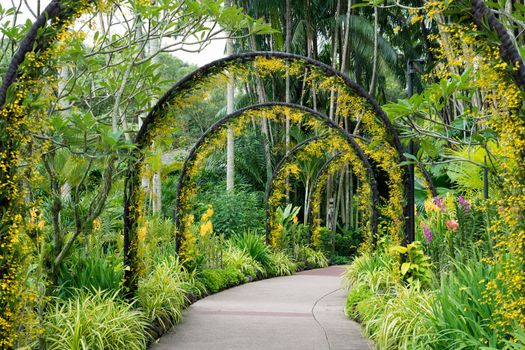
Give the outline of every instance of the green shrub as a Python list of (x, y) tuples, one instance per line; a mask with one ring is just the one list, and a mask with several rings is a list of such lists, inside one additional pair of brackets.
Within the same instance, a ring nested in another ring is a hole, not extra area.
[(290, 259), (290, 257), (283, 252), (279, 251), (275, 251), (270, 254), (270, 265), (268, 269), (268, 273), (272, 276), (284, 276), (291, 275), (297, 271), (297, 267), (295, 263)]
[(392, 251), (396, 256), (400, 269), (401, 277), (403, 281), (410, 284), (415, 283), (419, 283), (424, 286), (429, 286), (431, 281), (433, 278), (430, 259), (424, 252), (423, 245), (419, 241), (415, 241), (405, 246), (396, 246), (392, 247)]
[(432, 296), (430, 292), (421, 290), (418, 288), (407, 288), (403, 286), (399, 286), (396, 291), (391, 297), (386, 299), (382, 313), (376, 314), (374, 318), (367, 317), (367, 330), (377, 330), (369, 334), (375, 342), (378, 348), (388, 350), (410, 350), (418, 348), (424, 344), (428, 344), (428, 339), (435, 331), (429, 322), (427, 315), (431, 313)]
[(109, 292), (99, 291), (93, 294), (83, 291), (66, 301), (60, 302), (50, 309), (45, 321), (46, 328), (45, 341), (48, 350), (78, 350), (103, 349), (107, 350), (118, 349), (143, 350), (146, 346), (146, 334), (145, 329), (147, 322), (144, 313), (133, 309), (131, 304), (127, 304), (118, 299), (117, 292)]
[(219, 269), (207, 269), (200, 272), (199, 279), (203, 284), (205, 288), (208, 293), (216, 293), (221, 290), (221, 288), (224, 284), (223, 277)]
[(182, 311), (187, 302), (186, 295), (186, 285), (184, 280), (178, 274), (180, 270), (177, 260), (171, 259), (157, 264), (149, 275), (139, 281), (137, 293), (137, 297), (139, 305), (144, 311), (148, 320), (152, 323), (156, 323), (165, 331), (177, 323), (182, 319)]
[(493, 329), (492, 324), (493, 305), (489, 302), (484, 302), (485, 281), (494, 279), (495, 270), (492, 265), (476, 260), (472, 260), (465, 264), (456, 263), (452, 270), (442, 275), (440, 284), (436, 294), (436, 301), (433, 306), (430, 319), (438, 335), (433, 341), (433, 347), (441, 349), (475, 349), (488, 347), (500, 349), (502, 345), (499, 340), (497, 331)]
[(172, 255), (175, 250), (175, 225), (172, 219), (159, 216), (150, 216), (144, 223), (146, 232), (143, 243), (141, 248), (143, 253), (144, 260), (144, 264), (147, 268), (151, 267), (152, 268)]
[(264, 236), (258, 234), (250, 231), (246, 231), (240, 235), (236, 235), (231, 238), (231, 244), (234, 246), (244, 250), (249, 256), (260, 264), (265, 270), (269, 267), (271, 263), (270, 252), (268, 245), (266, 245)]
[(115, 253), (107, 254), (99, 250), (95, 250), (86, 256), (83, 252), (76, 252), (66, 263), (62, 265), (58, 275), (59, 286), (57, 293), (59, 297), (64, 298), (68, 297), (76, 293), (78, 289), (87, 289), (91, 291), (103, 290), (114, 291), (120, 290), (121, 283), (123, 275), (122, 263), (120, 255)]
[(256, 261), (244, 250), (230, 244), (224, 252), (223, 259), (224, 266), (227, 268), (232, 268), (236, 269), (240, 271), (247, 277), (254, 279), (256, 278), (257, 274), (263, 275), (265, 271), (261, 264)]
[(348, 289), (360, 284), (364, 284), (368, 285), (372, 292), (385, 294), (391, 293), (398, 285), (399, 278), (392, 269), (392, 265), (393, 261), (391, 257), (383, 255), (378, 251), (371, 253), (366, 253), (356, 258), (353, 262), (347, 269), (343, 277), (343, 285)]
[(245, 282), (246, 280), (244, 275), (240, 270), (235, 268), (230, 267), (222, 270), (223, 272), (225, 285), (221, 288), (223, 289), (238, 285)]
[(307, 246), (301, 246), (298, 250), (298, 255), (297, 260), (303, 267), (308, 268), (323, 268), (328, 266), (328, 260), (323, 252), (315, 250)]
[(369, 274), (373, 272), (386, 267), (385, 262), (381, 258), (380, 254), (376, 252), (373, 253), (365, 253), (360, 256), (355, 258), (351, 265), (347, 268), (343, 277), (343, 284), (345, 288), (349, 289), (355, 285), (362, 283), (369, 283)]
[[(321, 237), (321, 245), (322, 249), (326, 254), (345, 257), (350, 257), (355, 256), (364, 240), (363, 233), (359, 230), (355, 230), (351, 229), (347, 230), (336, 231), (335, 235), (332, 235), (332, 231), (323, 227), (320, 235)], [(336, 242), (333, 242), (334, 238)]]
[(208, 293), (216, 293), (222, 290), (239, 284), (245, 282), (245, 277), (243, 273), (239, 270), (235, 268), (230, 267), (225, 269), (206, 269), (201, 272), (199, 278), (205, 287)]
[(237, 189), (233, 191), (224, 191), (222, 184), (221, 187), (212, 189), (211, 191), (207, 191), (197, 198), (199, 205), (197, 209), (196, 217), (200, 217), (207, 208), (210, 203), (214, 209), (213, 223), (215, 234), (224, 234), (227, 239), (235, 234), (238, 234), (245, 231), (264, 232), (265, 213), (263, 199), (265, 195), (261, 192), (251, 192), (241, 189)]
[(330, 264), (335, 265), (346, 265), (350, 263), (350, 258), (346, 256), (337, 255), (333, 255), (329, 257), (330, 263)]
[(376, 294), (372, 293), (371, 297), (363, 299), (363, 300), (356, 304), (355, 309), (359, 316), (364, 326), (366, 332), (370, 335), (376, 333), (378, 330), (378, 326), (377, 322), (372, 322), (379, 318), (384, 312), (388, 298), (388, 296), (383, 294)]
[(372, 292), (368, 285), (364, 284), (358, 284), (353, 287), (350, 291), (348, 295), (346, 300), (345, 311), (346, 315), (352, 319), (359, 320), (359, 315), (356, 308), (359, 303), (371, 297), (373, 293)]

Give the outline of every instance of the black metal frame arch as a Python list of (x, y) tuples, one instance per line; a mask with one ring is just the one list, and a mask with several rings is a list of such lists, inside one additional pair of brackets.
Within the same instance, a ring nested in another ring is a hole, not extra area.
[(362, 97), (369, 103), (372, 110), (390, 134), (393, 139), (388, 142), (396, 149), (401, 161), (405, 160), (403, 147), (397, 130), (393, 125), (390, 120), (377, 101), (370, 96), (362, 87), (353, 81), (345, 74), (328, 65), (313, 59), (299, 55), (281, 52), (251, 52), (233, 55), (214, 61), (201, 67), (183, 78), (162, 96), (143, 121), (143, 124), (136, 137), (135, 142), (139, 149), (144, 147), (154, 123), (163, 116), (163, 109), (167, 107), (170, 101), (178, 96), (179, 93), (190, 90), (193, 85), (198, 81), (203, 80), (212, 75), (222, 71), (230, 65), (238, 63), (248, 63), (254, 61), (258, 58), (265, 58), (270, 59), (274, 58), (292, 61), (299, 61), (320, 69), (328, 77), (332, 76), (341, 78), (347, 87), (353, 90), (358, 96)]
[[(361, 159), (369, 177), (369, 180), (372, 191), (372, 207), (377, 208), (379, 204), (379, 198), (377, 188), (377, 183), (371, 166), (365, 153), (354, 139), (354, 135), (349, 133), (333, 121), (326, 116), (314, 110), (307, 107), (295, 104), (282, 102), (269, 102), (246, 107), (236, 111), (226, 116), (214, 124), (203, 134), (192, 148), (183, 165), (179, 178), (177, 189), (175, 215), (175, 223), (179, 233), (176, 237), (176, 246), (178, 251), (181, 245), (181, 215), (182, 210), (181, 205), (181, 198), (182, 190), (189, 180), (187, 175), (188, 167), (192, 164), (196, 157), (200, 148), (218, 131), (232, 120), (242, 116), (247, 112), (256, 111), (261, 111), (275, 107), (285, 107), (293, 110), (302, 112), (306, 115), (321, 122), (331, 130), (335, 131), (345, 139), (350, 147), (355, 151), (357, 156)], [(377, 212), (372, 215), (372, 220), (378, 220)], [(267, 231), (267, 241), (269, 239)]]
[[(171, 101), (177, 97), (182, 98), (184, 93), (189, 93), (195, 84), (213, 75), (221, 72), (232, 65), (253, 62), (258, 58), (279, 59), (290, 61), (298, 61), (319, 69), (326, 77), (338, 77), (358, 96), (364, 98), (390, 135), (391, 140), (385, 140), (393, 146), (397, 153), (400, 162), (406, 161), (402, 145), (397, 131), (379, 105), (361, 86), (354, 82), (346, 75), (338, 71), (332, 67), (316, 60), (298, 55), (279, 52), (254, 52), (234, 55), (217, 60), (203, 66), (189, 74), (177, 83), (161, 97), (145, 118), (141, 127), (135, 138), (135, 148), (131, 153), (125, 180), (124, 195), (124, 263), (127, 267), (125, 278), (126, 286), (131, 294), (136, 287), (136, 278), (138, 270), (138, 265), (136, 259), (138, 249), (135, 235), (139, 214), (137, 206), (139, 199), (138, 189), (140, 188), (139, 169), (144, 159), (143, 148), (147, 146), (155, 126), (158, 121), (162, 120)], [(405, 176), (404, 183), (405, 193), (409, 193), (410, 187), (409, 179)], [(405, 206), (403, 212), (406, 219), (409, 207)]]
[[(312, 189), (311, 194), (314, 195), (321, 185), (321, 190), (324, 188), (325, 184), (320, 180), (329, 169), (332, 163), (338, 160), (345, 155), (343, 153), (338, 153), (326, 161), (318, 172), (312, 184)], [(372, 245), (375, 246), (377, 242), (378, 238), (378, 216), (376, 216), (375, 222), (371, 216), (371, 224), (373, 229), (375, 224), (375, 229), (372, 230)], [(313, 223), (314, 217), (313, 206), (310, 207), (309, 217), (308, 224), (313, 232)], [(377, 208), (372, 208), (372, 212), (376, 211), (377, 214)]]
[[(302, 150), (311, 143), (327, 138), (329, 136), (325, 134), (325, 135), (314, 136), (298, 144), (294, 147), (279, 161), (274, 170), (271, 181), (269, 181), (265, 194), (266, 210), (266, 239), (268, 243), (271, 232), (271, 220), (269, 199), (274, 189), (274, 180), (282, 170), (283, 166), (287, 164)], [(372, 220), (371, 225), (373, 237), (376, 237), (378, 233), (378, 220), (379, 214), (377, 205), (372, 205), (372, 211), (371, 216)], [(379, 195), (377, 186), (373, 187), (371, 183), (372, 198), (379, 200)], [(363, 140), (366, 142), (370, 141), (362, 136), (350, 134), (354, 138), (358, 138)], [(327, 163), (329, 163), (338, 155), (334, 155), (326, 162), (320, 170), (321, 172), (323, 170)], [(320, 175), (317, 173), (312, 188), (315, 189), (315, 184)], [(376, 185), (378, 181), (375, 179), (375, 175), (373, 175), (373, 179)], [(309, 214), (309, 222), (311, 225), (311, 216)], [(343, 152), (337, 151), (338, 154)], [(311, 209), (310, 207), (309, 209), (311, 215)]]

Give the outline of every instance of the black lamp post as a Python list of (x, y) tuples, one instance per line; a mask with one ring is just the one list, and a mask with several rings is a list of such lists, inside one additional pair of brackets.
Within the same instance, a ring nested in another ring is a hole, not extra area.
[[(407, 216), (405, 226), (405, 244), (409, 244), (415, 240), (415, 180), (414, 165), (412, 162), (408, 167), (408, 178), (409, 184), (407, 196), (407, 207), (408, 205)], [(421, 58), (419, 59), (410, 59), (407, 63), (407, 97), (410, 98), (413, 94), (413, 78), (416, 72), (414, 65), (414, 63), (418, 62), (420, 63), (425, 61)], [(411, 155), (415, 156), (414, 143), (413, 138), (409, 141), (407, 153)]]

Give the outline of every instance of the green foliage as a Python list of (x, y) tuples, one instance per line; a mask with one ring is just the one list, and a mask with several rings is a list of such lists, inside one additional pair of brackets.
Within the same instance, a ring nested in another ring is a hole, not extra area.
[(247, 277), (251, 279), (255, 279), (259, 275), (263, 275), (265, 271), (264, 267), (258, 262), (251, 257), (245, 250), (229, 244), (227, 248), (224, 252), (223, 259), (224, 266), (227, 268), (231, 268), (236, 269), (240, 271)]
[(245, 251), (248, 255), (262, 266), (266, 271), (271, 265), (270, 248), (266, 244), (264, 240), (264, 236), (258, 234), (250, 231), (246, 231), (242, 234), (231, 237), (231, 243), (232, 245)]
[(331, 266), (332, 265), (345, 265), (349, 263), (350, 261), (350, 260), (347, 256), (333, 255), (329, 258)]
[[(350, 257), (352, 257), (356, 255), (360, 246), (363, 242), (363, 234), (360, 229), (337, 230), (334, 237), (335, 241), (334, 245), (332, 241), (332, 231), (322, 228), (321, 235), (320, 233), (321, 239), (322, 249), (326, 254), (342, 257), (346, 257), (346, 261)], [(347, 263), (343, 260), (339, 263), (333, 263), (336, 264), (343, 264)], [(334, 257), (330, 256), (331, 261)], [(332, 254), (332, 250), (335, 252)]]
[(231, 191), (225, 191), (220, 183), (221, 188), (217, 188), (200, 195), (197, 199), (198, 203), (201, 203), (198, 213), (199, 215), (207, 209), (208, 204), (212, 205), (215, 211), (213, 219), (214, 231), (218, 234), (224, 234), (226, 238), (235, 234), (239, 234), (248, 230), (260, 232), (264, 231), (265, 213), (262, 201), (263, 194), (256, 192), (249, 192), (242, 189), (238, 189)]
[(440, 284), (436, 293), (436, 301), (432, 307), (430, 320), (438, 335), (432, 342), (433, 347), (441, 349), (449, 349), (500, 348), (501, 345), (498, 332), (492, 327), (492, 320), (494, 309), (490, 302), (484, 302), (485, 281), (492, 279), (496, 272), (492, 265), (476, 260), (471, 260), (466, 263), (455, 263), (453, 269), (442, 276)]
[(181, 269), (177, 259), (170, 259), (157, 264), (149, 275), (139, 281), (137, 293), (137, 297), (138, 303), (144, 312), (149, 322), (158, 324), (163, 330), (167, 330), (182, 319), (182, 310), (187, 303), (186, 295), (187, 289), (187, 285), (183, 279), (184, 275), (180, 273)]
[(243, 273), (237, 269), (231, 268), (224, 269), (205, 269), (200, 273), (199, 278), (205, 287), (208, 293), (216, 293), (222, 290), (239, 284), (245, 281), (245, 277)]
[(431, 326), (426, 317), (430, 312), (432, 301), (432, 294), (427, 291), (423, 291), (418, 288), (407, 288), (399, 285), (392, 297), (385, 299), (381, 312), (376, 314), (372, 317), (366, 317), (366, 328), (370, 333), (371, 338), (375, 341), (378, 348), (387, 350), (396, 350), (400, 349), (407, 350), (418, 349), (422, 345), (428, 344), (427, 338), (435, 331)]
[(398, 260), (400, 267), (401, 278), (407, 283), (411, 284), (415, 283), (419, 283), (423, 286), (429, 286), (433, 276), (432, 274), (430, 258), (425, 254), (422, 246), (419, 241), (415, 241), (409, 244), (405, 247), (401, 246), (396, 246), (392, 248), (392, 252), (397, 255)]
[(115, 291), (119, 291), (123, 275), (122, 261), (121, 257), (113, 252), (106, 254), (101, 251), (93, 251), (87, 255), (82, 252), (73, 255), (66, 264), (62, 265), (59, 274), (59, 286), (56, 292), (58, 296), (64, 298), (76, 294), (78, 289), (87, 289), (91, 291), (102, 290)]
[(359, 320), (359, 315), (356, 308), (359, 303), (371, 297), (373, 294), (369, 286), (363, 283), (361, 283), (351, 288), (346, 300), (345, 308), (345, 312), (347, 316), (355, 320)]
[(276, 210), (276, 223), (282, 225), (285, 229), (289, 229), (290, 226), (294, 224), (294, 218), (296, 218), (301, 208), (299, 207), (295, 207), (291, 204), (289, 204), (283, 209), (282, 207), (278, 207)]
[(345, 274), (345, 285), (351, 288), (347, 298), (345, 310), (348, 316), (363, 322), (366, 332), (376, 343), (379, 349), (417, 349), (419, 345), (426, 342), (420, 336), (427, 336), (432, 330), (426, 316), (430, 313), (432, 297), (430, 292), (420, 289), (418, 284), (405, 286), (394, 267), (392, 257), (384, 256), (382, 251), (377, 251), (373, 253), (368, 253), (356, 258)]
[(304, 268), (308, 269), (315, 268), (323, 268), (328, 266), (328, 260), (322, 251), (317, 251), (307, 246), (300, 246), (298, 250), (298, 254), (297, 258), (298, 264)]
[(141, 311), (133, 310), (133, 305), (125, 303), (119, 300), (116, 292), (105, 292), (99, 291), (94, 294), (83, 292), (64, 302), (59, 302), (51, 308), (45, 321), (46, 330), (45, 337), (46, 348), (52, 350), (77, 350), (100, 349), (114, 350), (129, 349), (143, 350), (146, 346), (146, 336), (145, 329), (147, 325), (147, 319)]
[(284, 276), (291, 275), (296, 272), (297, 268), (296, 264), (292, 261), (288, 255), (281, 251), (275, 251), (270, 253), (270, 265), (268, 268), (268, 274), (271, 276)]
[(158, 263), (161, 263), (170, 258), (175, 253), (175, 226), (171, 218), (165, 218), (159, 215), (148, 217), (144, 224), (146, 232), (142, 246), (144, 264), (148, 270), (156, 267)]

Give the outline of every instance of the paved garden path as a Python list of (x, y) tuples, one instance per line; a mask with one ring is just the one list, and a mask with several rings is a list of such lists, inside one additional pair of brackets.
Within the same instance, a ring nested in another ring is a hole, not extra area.
[(329, 268), (306, 271), (293, 276), (268, 279), (239, 286), (205, 298), (192, 305), (185, 311), (183, 322), (152, 346), (151, 350), (231, 350), (318, 349), (337, 350), (341, 349), (356, 350), (364, 350), (373, 348), (361, 334), (361, 330), (358, 324), (347, 319), (344, 314), (345, 292), (341, 288), (341, 280), (340, 275), (345, 269), (335, 266)]

